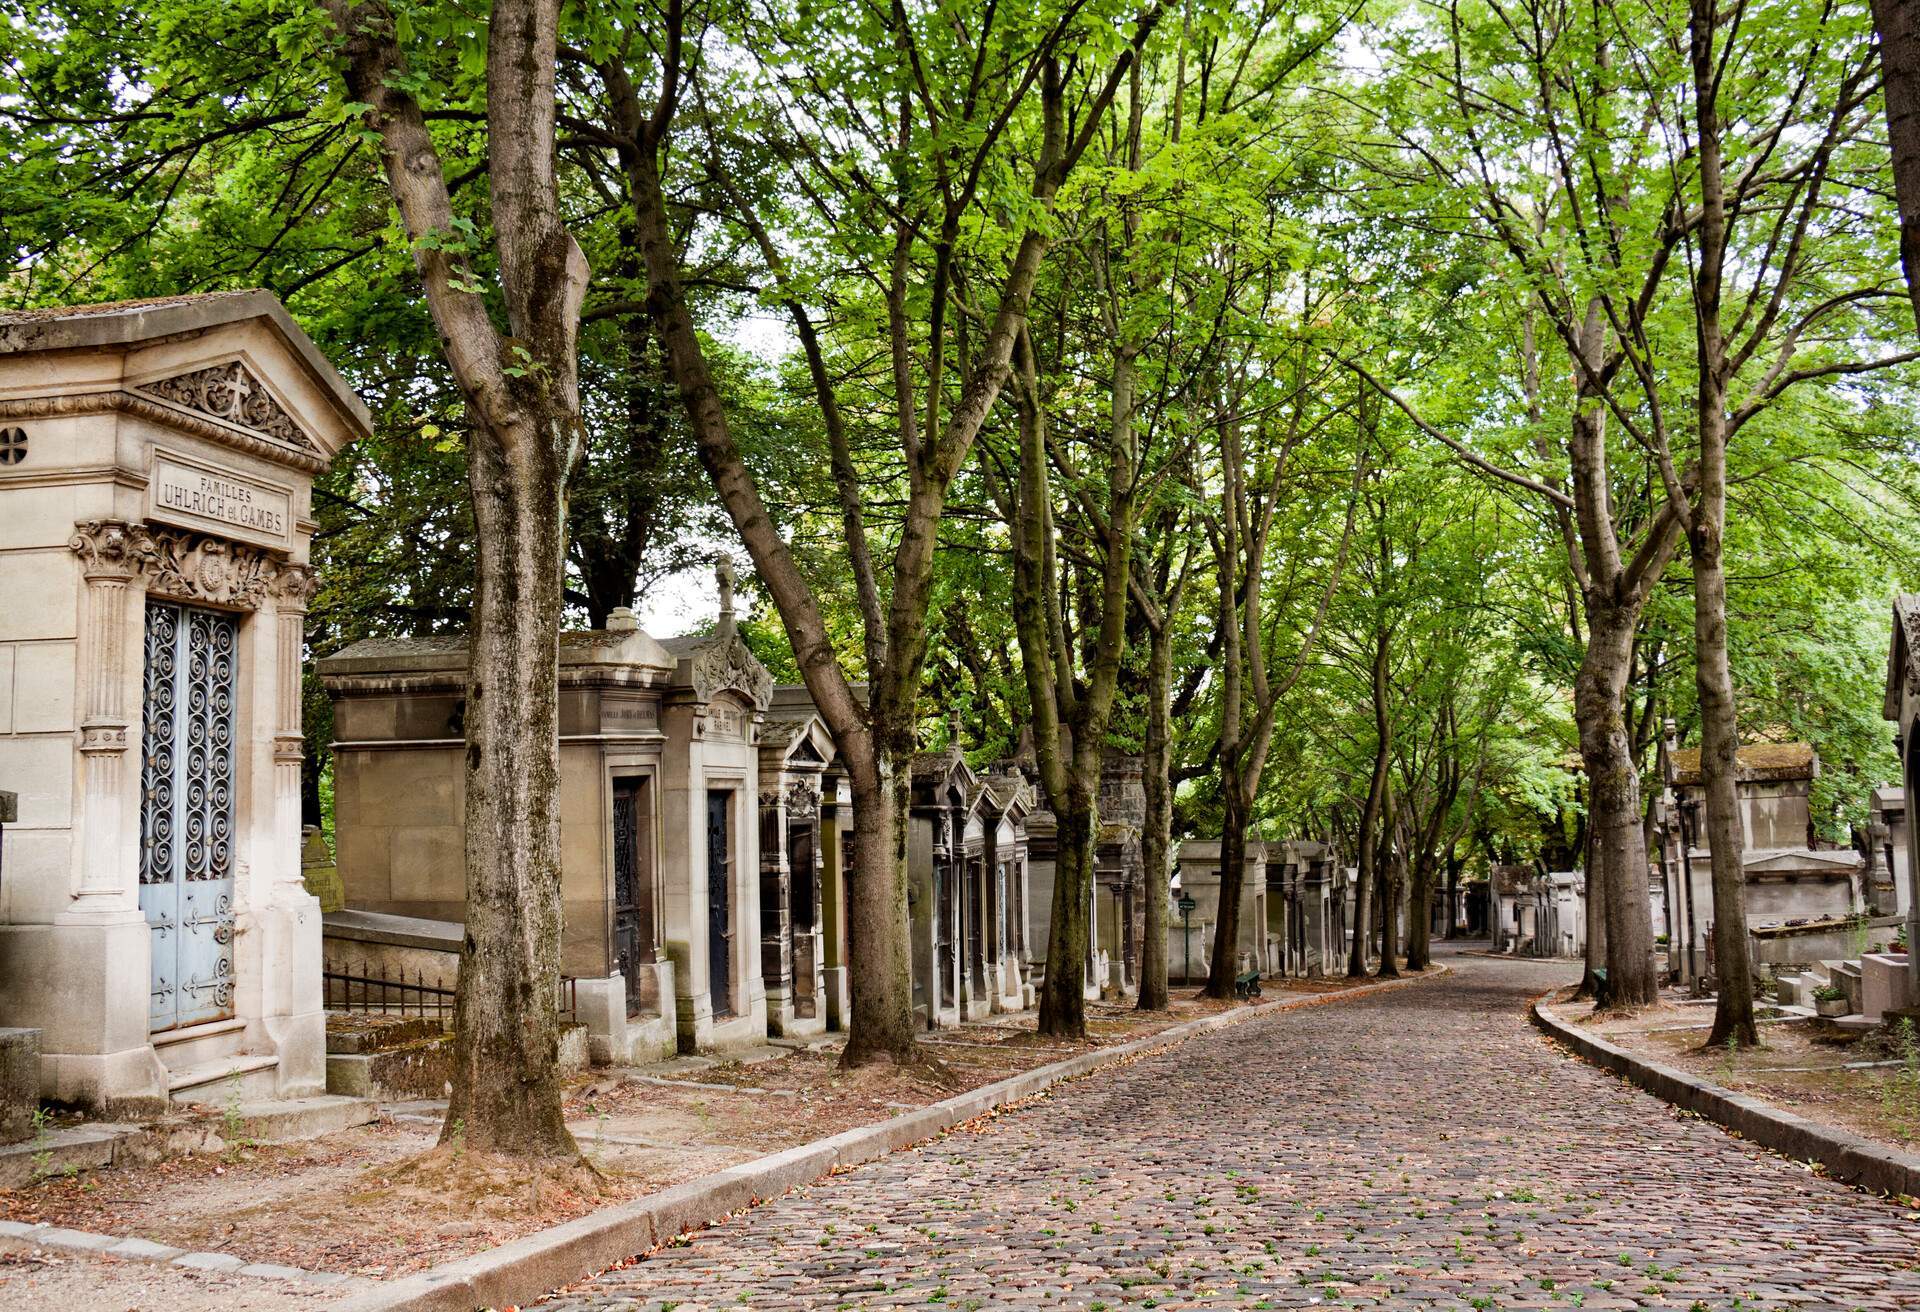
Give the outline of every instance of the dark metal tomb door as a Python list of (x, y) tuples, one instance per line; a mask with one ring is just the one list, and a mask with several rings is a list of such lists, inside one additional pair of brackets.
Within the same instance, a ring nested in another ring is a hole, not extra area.
[(643, 780), (636, 778), (613, 779), (612, 839), (613, 867), (612, 943), (615, 967), (623, 976), (629, 1016), (637, 1014), (657, 1000), (649, 997), (655, 979), (649, 967), (654, 963), (651, 888), (643, 846), (646, 818), (643, 811)]
[(709, 943), (710, 995), (713, 1015), (717, 1017), (733, 1015), (731, 985), (732, 933), (730, 909), (731, 878), (733, 859), (730, 813), (731, 791), (710, 788), (707, 795)]
[(809, 822), (790, 822), (788, 842), (789, 853), (791, 914), (788, 921), (792, 964), (792, 982), (795, 1013), (798, 1017), (810, 1019), (818, 1017), (814, 970), (816, 953), (818, 884), (814, 825)]
[(233, 616), (150, 600), (146, 609), (139, 903), (151, 928), (150, 1030), (162, 1031), (231, 1017), (233, 1001), (235, 778), (237, 623)]

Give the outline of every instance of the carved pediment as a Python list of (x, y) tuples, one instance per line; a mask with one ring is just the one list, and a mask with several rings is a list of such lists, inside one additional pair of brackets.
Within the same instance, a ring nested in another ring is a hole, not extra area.
[(773, 683), (770, 673), (753, 655), (742, 640), (736, 636), (713, 642), (699, 650), (690, 660), (689, 683), (701, 701), (711, 701), (716, 694), (724, 690), (734, 690), (758, 708), (765, 708), (771, 700)]
[(276, 402), (263, 383), (238, 360), (226, 364), (211, 366), (142, 385), (139, 391), (183, 408), (247, 428), (305, 450), (314, 450), (314, 444), (291, 416)]

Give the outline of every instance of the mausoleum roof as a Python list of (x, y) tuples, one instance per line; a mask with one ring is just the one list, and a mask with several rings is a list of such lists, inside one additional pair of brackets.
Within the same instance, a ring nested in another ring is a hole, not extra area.
[(192, 335), (248, 321), (261, 321), (273, 332), (326, 395), (354, 436), (365, 436), (372, 431), (373, 419), (369, 410), (271, 291), (260, 289), (199, 293), (89, 304), (0, 311), (0, 357), (46, 352), (130, 348), (163, 339)]
[[(1736, 754), (1737, 778), (1742, 781), (1775, 781), (1813, 778), (1817, 774), (1818, 758), (1814, 748), (1806, 742), (1756, 743), (1738, 747)], [(1700, 749), (1675, 749), (1671, 757), (1677, 786), (1697, 785), (1703, 782)]]
[[(358, 676), (463, 671), (466, 665), (469, 640), (465, 632), (413, 637), (375, 637), (361, 640), (315, 663), (322, 676)], [(629, 665), (666, 673), (675, 666), (658, 642), (639, 630), (625, 633), (588, 630), (560, 634), (560, 662), (562, 666)]]

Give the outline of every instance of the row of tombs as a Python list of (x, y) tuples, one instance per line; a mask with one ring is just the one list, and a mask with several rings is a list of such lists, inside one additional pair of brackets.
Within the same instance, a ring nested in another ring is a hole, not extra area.
[[(37, 1031), (43, 1097), (91, 1108), (314, 1094), (326, 1087), (328, 1009), (453, 995), (464, 911), (463, 640), (453, 636), (365, 641), (319, 663), (335, 711), (335, 850), (302, 869), (302, 690), (314, 478), (373, 425), (367, 409), (269, 293), (239, 292), (0, 314), (0, 804), (0, 1025)], [(627, 613), (561, 642), (564, 958), (557, 992), (602, 1062), (815, 1034), (847, 1022), (851, 812), (845, 775), (803, 689), (775, 686), (735, 630), (724, 573), (721, 623), (710, 635), (656, 642)], [(915, 760), (908, 855), (914, 996), (920, 1023), (930, 1029), (1031, 1006), (1046, 957), (1054, 871), (1054, 820), (1036, 800), (1030, 749), (977, 773), (952, 749)], [(1352, 870), (1317, 844), (1253, 845), (1241, 892), (1240, 967), (1311, 974), (1333, 961), (1344, 940)], [(1147, 896), (1139, 846), (1145, 810), (1138, 758), (1113, 755), (1104, 776), (1086, 973), (1093, 995), (1132, 988), (1141, 962)], [(1183, 847), (1167, 944), (1172, 975), (1203, 976), (1219, 899), (1218, 843)]]

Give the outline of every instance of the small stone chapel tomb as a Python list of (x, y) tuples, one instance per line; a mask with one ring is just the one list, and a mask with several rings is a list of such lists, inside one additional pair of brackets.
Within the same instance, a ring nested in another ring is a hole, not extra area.
[(41, 1028), (43, 1096), (96, 1107), (135, 1100), (302, 1096), (325, 1087), (319, 906), (301, 885), (301, 667), (304, 613), (316, 587), (309, 561), (311, 483), (346, 443), (369, 432), (368, 412), (270, 293), (255, 291), (0, 314), (0, 787), (19, 792), (19, 823), (7, 826), (0, 893), (0, 1024)]

